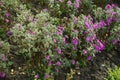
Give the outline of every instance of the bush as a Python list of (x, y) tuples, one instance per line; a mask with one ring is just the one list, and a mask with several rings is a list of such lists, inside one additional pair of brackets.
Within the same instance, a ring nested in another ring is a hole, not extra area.
[(108, 71), (108, 75), (106, 79), (104, 80), (120, 80), (120, 68), (116, 66), (114, 69), (109, 69)]
[[(8, 3), (4, 0), (2, 0), (2, 4), (0, 5), (1, 9), (0, 8), (1, 14), (0, 12), (0, 16), (6, 15), (4, 19), (1, 16), (0, 20), (2, 22), (1, 26), (9, 26), (7, 27), (1, 27), (0, 29), (3, 33), (0, 34), (3, 37), (4, 34), (8, 34), (0, 41), (4, 42), (4, 45), (7, 45), (5, 50), (3, 45), (3, 49), (0, 56), (4, 56), (3, 52), (9, 61), (9, 54), (13, 53), (20, 56), (24, 58), (27, 69), (26, 71), (27, 75), (37, 78), (40, 77), (41, 79), (46, 78), (50, 78), (52, 79), (61, 72), (68, 72), (69, 68), (73, 68), (76, 66), (76, 62), (80, 64), (80, 66), (85, 66), (87, 62), (89, 62), (94, 57), (97, 52), (100, 52), (104, 50), (110, 50), (115, 44), (119, 43), (120, 39), (119, 37), (120, 35), (120, 22), (119, 24), (120, 18), (120, 8), (113, 4), (107, 4), (105, 8), (98, 7), (91, 2), (93, 1), (87, 0), (82, 0), (84, 1), (76, 0), (71, 0), (71, 2), (67, 0), (59, 1), (61, 0), (57, 1), (53, 2), (54, 1), (49, 0), (49, 3), (45, 3), (45, 1), (43, 0), (37, 0), (35, 1), (43, 5), (49, 9), (40, 9), (38, 12), (34, 13), (30, 7), (33, 5), (29, 6), (28, 6), (26, 2), (22, 2), (18, 0), (8, 0)], [(88, 8), (86, 12), (83, 7)], [(30, 74), (34, 71), (34, 76)], [(5, 19), (8, 19), (6, 23), (5, 24)], [(10, 8), (6, 11), (7, 7), (9, 7)], [(3, 66), (2, 62), (1, 63)]]

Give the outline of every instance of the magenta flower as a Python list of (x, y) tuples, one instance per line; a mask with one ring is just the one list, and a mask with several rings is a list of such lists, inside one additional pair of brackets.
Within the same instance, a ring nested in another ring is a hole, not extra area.
[(39, 75), (37, 73), (35, 76), (35, 79), (38, 79), (39, 77)]
[(11, 16), (10, 15), (9, 11), (8, 13), (7, 11), (5, 15), (7, 16), (5, 17), (7, 17)]
[(74, 38), (73, 40), (72, 38), (72, 44), (77, 45), (78, 43), (78, 39)]
[(64, 37), (63, 36), (62, 41), (65, 45), (66, 41), (66, 38)]
[(46, 60), (49, 60), (50, 58), (49, 54), (48, 56), (47, 54), (45, 57)]
[(81, 0), (76, 0), (76, 3), (79, 3), (80, 1)]
[(116, 8), (116, 5), (114, 4), (111, 5), (113, 6), (111, 7)]
[(32, 31), (31, 34), (34, 35), (35, 35), (35, 32)]
[(58, 26), (58, 31), (57, 29), (56, 35), (62, 35), (64, 28), (60, 26)]
[(7, 32), (8, 37), (9, 36), (13, 33), (9, 30), (8, 32)]
[(86, 53), (87, 55), (87, 50), (85, 48), (83, 51), (84, 56)]
[(5, 61), (5, 55), (3, 54), (1, 54), (1, 57), (2, 61)]
[(31, 34), (31, 30), (26, 30), (27, 35), (28, 34)]
[(56, 72), (59, 72), (59, 69), (56, 69)]
[(51, 60), (50, 62), (49, 60), (48, 65), (50, 65), (51, 67), (52, 64)]
[(77, 18), (75, 16), (73, 19), (73, 23), (76, 24), (77, 22)]
[(75, 6), (76, 10), (77, 9), (80, 7), (79, 3), (76, 3)]
[(44, 75), (44, 79), (48, 79), (50, 76), (50, 75), (45, 73)]
[(57, 66), (60, 66), (61, 64), (58, 60), (56, 63)]
[(110, 18), (107, 19), (107, 23), (109, 26), (112, 21), (113, 20), (111, 16)]
[(53, 41), (55, 43), (58, 41), (54, 38)]
[(84, 34), (87, 34), (87, 31), (85, 29)]
[(109, 4), (107, 4), (105, 8), (108, 10), (110, 10), (111, 9), (111, 5)]
[(118, 31), (119, 36), (120, 35), (120, 31)]
[(69, 38), (68, 35), (64, 35), (66, 36), (64, 37), (68, 39)]
[(59, 47), (57, 50), (58, 55), (59, 54), (63, 53), (62, 52), (62, 51)]
[(97, 51), (101, 51), (101, 48), (99, 46), (95, 45), (94, 46), (96, 50)]
[(90, 25), (88, 21), (88, 17), (86, 17), (85, 22), (86, 27), (89, 28), (90, 28)]
[(104, 49), (105, 47), (102, 42), (100, 42), (97, 38), (97, 41), (98, 45), (94, 45), (94, 46), (96, 50), (96, 51), (100, 51)]
[(104, 50), (104, 46), (102, 42), (100, 42), (97, 38), (97, 41), (99, 44), (102, 50), (103, 48)]
[(87, 43), (88, 42), (90, 42), (92, 38), (88, 36), (86, 38)]
[(34, 24), (37, 20), (37, 18), (34, 18), (33, 20)]
[(6, 76), (5, 72), (0, 72), (0, 78), (4, 78)]
[(5, 19), (6, 23), (9, 23), (9, 19)]
[(71, 61), (73, 65), (75, 64), (75, 60), (73, 58), (72, 61)]
[(113, 41), (113, 44), (117, 44), (118, 42), (117, 38), (116, 40), (115, 38)]
[(0, 0), (0, 5), (2, 5), (2, 2)]
[(62, 2), (62, 0), (59, 0), (59, 2)]
[(69, 0), (67, 3), (67, 4), (72, 5), (72, 2)]
[(99, 27), (98, 23), (94, 24), (93, 23), (93, 28), (98, 29)]
[(31, 21), (32, 19), (29, 15), (28, 17), (28, 21)]
[(92, 57), (90, 55), (89, 57), (88, 55), (87, 60), (90, 61)]
[(49, 10), (46, 8), (41, 11), (46, 12)]
[(98, 23), (101, 28), (104, 28), (106, 25), (105, 21), (102, 20)]

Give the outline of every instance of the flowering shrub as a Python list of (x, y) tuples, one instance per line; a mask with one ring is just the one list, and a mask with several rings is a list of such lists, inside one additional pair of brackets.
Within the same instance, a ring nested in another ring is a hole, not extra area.
[[(88, 0), (58, 0), (54, 1), (50, 0), (46, 4), (45, 0), (35, 0), (42, 5), (44, 4), (46, 8), (42, 9), (36, 13), (32, 12), (33, 7), (31, 10), (25, 3), (23, 3), (18, 0), (13, 0), (13, 2), (10, 0), (7, 2), (4, 0), (2, 0), (0, 4), (1, 10), (0, 8), (1, 13), (0, 14), (1, 15), (0, 22), (1, 20), (3, 26), (9, 26), (6, 28), (4, 27), (0, 28), (4, 33), (0, 34), (0, 36), (6, 35), (5, 39), (0, 42), (5, 45), (0, 46), (1, 50), (0, 55), (1, 53), (1, 60), (0, 64), (2, 64), (1, 70), (0, 74), (4, 76), (4, 63), (1, 62), (3, 62), (7, 63), (9, 56), (8, 54), (11, 53), (11, 52), (24, 58), (27, 69), (26, 71), (29, 76), (31, 76), (32, 71), (34, 73), (34, 77), (36, 80), (39, 79), (49, 79), (53, 80), (54, 76), (65, 70), (66, 72), (70, 67), (74, 68), (78, 62), (80, 66), (84, 66), (87, 62), (91, 61), (97, 52), (99, 52), (99, 53), (104, 50), (108, 50), (114, 46), (115, 44), (119, 43), (120, 39), (119, 37), (120, 35), (120, 8), (118, 7), (114, 4), (108, 4), (104, 9), (95, 5), (92, 4), (92, 1)], [(87, 13), (85, 12), (90, 12), (88, 11), (84, 12), (81, 8), (86, 6), (91, 12), (92, 13)], [(10, 8), (6, 11), (7, 7), (11, 7)]]
[(2, 41), (0, 39), (0, 77), (5, 77), (6, 73), (10, 72), (9, 71), (9, 66), (12, 65), (12, 62), (8, 60), (8, 58), (9, 54), (8, 54), (10, 51), (10, 46), (8, 42)]

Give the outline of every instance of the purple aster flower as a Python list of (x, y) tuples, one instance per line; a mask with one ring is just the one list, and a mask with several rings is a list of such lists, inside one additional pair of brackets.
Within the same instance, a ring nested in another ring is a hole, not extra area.
[(67, 3), (67, 4), (72, 5), (72, 2), (69, 0)]
[(34, 18), (33, 20), (34, 24), (37, 20), (37, 18)]
[(85, 29), (84, 34), (87, 34), (87, 31)]
[(2, 2), (0, 0), (0, 5), (2, 5)]
[(73, 58), (72, 61), (71, 61), (73, 65), (75, 64), (75, 60)]
[(1, 57), (2, 61), (5, 61), (5, 55), (3, 54), (1, 54)]
[(66, 38), (64, 37), (63, 36), (62, 41), (65, 45), (66, 41)]
[(29, 15), (28, 17), (28, 21), (31, 21), (32, 19)]
[(50, 76), (50, 75), (45, 73), (44, 75), (44, 79), (48, 79)]
[(116, 40), (115, 38), (113, 41), (113, 44), (117, 44), (118, 42), (117, 38)]
[(6, 76), (5, 72), (0, 72), (0, 78), (4, 78)]
[(61, 64), (58, 60), (56, 63), (57, 66), (60, 66)]
[(115, 4), (112, 4), (112, 7), (115, 7)]
[(96, 51), (100, 51), (101, 50), (99, 46), (95, 45), (94, 46), (96, 50)]
[(100, 42), (97, 38), (97, 42), (99, 43), (100, 50), (103, 50), (104, 48), (104, 46), (102, 42)]
[(107, 19), (107, 23), (109, 26), (112, 21), (112, 17), (111, 17)]
[(90, 61), (92, 57), (90, 55), (89, 57), (88, 55), (87, 60)]
[(104, 28), (106, 25), (105, 21), (102, 20), (98, 23), (101, 28)]
[(11, 33), (10, 29), (7, 33), (8, 36), (12, 35), (12, 31)]
[(55, 43), (58, 41), (54, 38), (53, 41)]
[(89, 28), (90, 28), (90, 25), (88, 21), (88, 17), (86, 17), (85, 22), (86, 27)]
[(104, 49), (105, 47), (102, 42), (100, 42), (97, 38), (97, 41), (98, 45), (94, 45), (94, 46), (96, 50), (96, 51), (100, 51)]
[(108, 10), (110, 10), (111, 9), (111, 5), (109, 4), (107, 4), (105, 8)]
[(61, 31), (65, 30), (64, 29), (64, 27), (60, 26), (58, 26), (58, 29)]
[(120, 31), (118, 31), (119, 36), (120, 35)]
[(58, 26), (58, 31), (57, 29), (56, 35), (62, 35), (64, 28), (60, 26)]
[(59, 72), (59, 69), (56, 69), (56, 72)]
[(80, 7), (79, 3), (76, 3), (75, 6), (76, 10), (77, 9)]
[(5, 19), (6, 23), (9, 23), (9, 19)]
[(68, 35), (64, 35), (66, 36), (64, 37), (68, 39), (69, 38)]
[(35, 76), (35, 79), (38, 79), (39, 77), (39, 75), (37, 73)]
[(95, 40), (96, 38), (96, 34), (93, 34), (92, 38), (91, 39), (91, 40)]
[(97, 22), (96, 24), (93, 24), (93, 28), (98, 29), (99, 26)]
[(90, 42), (91, 41), (91, 37), (87, 36), (86, 39), (87, 42)]
[(62, 51), (59, 47), (57, 50), (58, 55), (59, 54), (63, 53), (62, 52)]
[(74, 38), (73, 40), (72, 38), (72, 44), (77, 45), (78, 43), (78, 39)]
[(74, 52), (76, 49), (76, 47), (73, 47)]
[(59, 0), (59, 2), (62, 2), (62, 0)]
[(51, 60), (50, 62), (49, 60), (48, 65), (50, 65), (51, 67), (52, 64)]
[(85, 48), (83, 51), (84, 56), (86, 53), (87, 55), (87, 50)]
[(73, 23), (76, 24), (77, 22), (77, 18), (75, 16), (73, 19)]
[(46, 12), (49, 10), (46, 8), (41, 11)]
[(7, 16), (5, 17), (7, 17), (11, 16), (10, 15), (9, 11), (8, 13), (7, 11), (5, 15)]
[(45, 57), (46, 60), (49, 60), (50, 58), (49, 54), (48, 56), (47, 54)]
[(79, 3), (80, 1), (81, 0), (76, 0), (76, 3)]

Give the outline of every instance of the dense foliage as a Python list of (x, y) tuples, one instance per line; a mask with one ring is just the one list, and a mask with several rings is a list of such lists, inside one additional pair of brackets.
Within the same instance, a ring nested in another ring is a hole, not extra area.
[(96, 6), (97, 0), (96, 2), (91, 0), (37, 0), (33, 1), (27, 0), (1, 0), (0, 3), (0, 55), (1, 59), (0, 64), (0, 76), (3, 77), (10, 72), (10, 66), (15, 64), (11, 60), (10, 56), (13, 55), (21, 57), (23, 57), (25, 64), (26, 68), (27, 67), (25, 72), (32, 78), (40, 80), (45, 79), (53, 80), (54, 77), (60, 72), (64, 71), (68, 71), (71, 69), (69, 68), (74, 68), (77, 64), (80, 66), (85, 66), (87, 62), (88, 62), (94, 58), (96, 53), (99, 53), (104, 50), (107, 51), (111, 50), (115, 45), (119, 43), (120, 39), (120, 8), (116, 5), (118, 4), (107, 4), (101, 7)]

